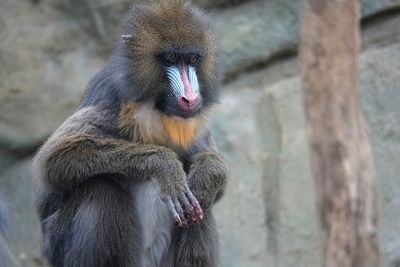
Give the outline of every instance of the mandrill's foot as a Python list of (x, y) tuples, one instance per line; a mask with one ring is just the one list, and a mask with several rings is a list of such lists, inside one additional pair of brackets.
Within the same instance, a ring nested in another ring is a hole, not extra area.
[(197, 199), (192, 193), (188, 187), (186, 192), (178, 196), (173, 198), (168, 196), (169, 197), (163, 197), (163, 201), (166, 203), (168, 208), (172, 214), (174, 220), (174, 224), (176, 224), (182, 227), (186, 228), (192, 223), (196, 223), (200, 222), (203, 218), (203, 211)]

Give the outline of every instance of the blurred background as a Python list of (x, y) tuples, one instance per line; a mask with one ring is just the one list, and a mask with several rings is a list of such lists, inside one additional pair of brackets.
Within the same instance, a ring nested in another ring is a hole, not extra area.
[[(300, 21), (300, 0), (195, 0), (208, 11), (214, 20), (222, 47), (225, 78), (221, 103), (213, 117), (214, 135), (221, 151), (230, 164), (231, 176), (226, 195), (214, 208), (219, 227), (224, 266), (241, 267), (276, 266), (319, 267), (319, 246), (312, 177), (310, 172), (308, 150), (305, 138), (303, 112), (299, 84), (299, 72), (297, 50)], [(40, 230), (33, 208), (30, 163), (35, 150), (75, 109), (88, 81), (103, 65), (115, 41), (119, 37), (121, 17), (133, 0), (0, 0), (0, 183), (12, 210), (10, 244), (17, 258), (28, 267), (44, 266), (40, 256)], [(363, 109), (368, 122), (371, 141), (373, 146), (380, 194), (380, 234), (387, 266), (400, 267), (400, 0), (362, 0), (362, 30), (363, 44), (360, 68), (360, 87)]]

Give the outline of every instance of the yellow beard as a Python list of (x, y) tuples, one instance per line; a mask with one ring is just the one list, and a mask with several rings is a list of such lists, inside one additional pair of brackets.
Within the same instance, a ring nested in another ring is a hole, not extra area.
[(193, 142), (197, 134), (198, 130), (198, 120), (196, 119), (185, 120), (181, 120), (170, 117), (166, 115), (162, 115), (161, 122), (162, 120), (163, 127), (170, 140), (177, 145), (183, 148), (188, 148)]
[(154, 110), (153, 106), (150, 104), (143, 104), (139, 105), (133, 102), (129, 102), (122, 107), (119, 119), (119, 127), (121, 131), (129, 136), (132, 141), (150, 144), (162, 145), (171, 148), (179, 147), (185, 149), (189, 148), (193, 143), (197, 137), (206, 119), (205, 115), (189, 119), (182, 119), (171, 117)]

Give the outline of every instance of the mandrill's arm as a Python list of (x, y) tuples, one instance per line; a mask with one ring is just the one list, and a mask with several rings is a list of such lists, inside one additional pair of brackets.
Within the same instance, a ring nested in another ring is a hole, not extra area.
[[(123, 140), (111, 138), (106, 138), (94, 135), (82, 134), (66, 134), (60, 137), (55, 143), (47, 144), (42, 149), (50, 151), (47, 155), (41, 158), (42, 176), (49, 185), (64, 190), (72, 190), (88, 179), (92, 178), (100, 174), (119, 174), (134, 181), (139, 181), (153, 177), (164, 177), (158, 181), (162, 191), (170, 195), (174, 195), (179, 191), (184, 190), (185, 184), (178, 182), (184, 174), (181, 165), (173, 152), (165, 148), (152, 145), (145, 145), (133, 143)], [(176, 181), (174, 190), (167, 185), (167, 180)], [(170, 189), (173, 191), (167, 192)]]
[(162, 196), (173, 214), (175, 221), (182, 226), (186, 224), (182, 209), (198, 219), (202, 219), (202, 210), (188, 188), (186, 181), (186, 175), (179, 160), (174, 152), (166, 148), (158, 146), (133, 143), (113, 136), (112, 131), (106, 131), (104, 119), (109, 119), (104, 111), (98, 111), (88, 108), (77, 112), (66, 121), (49, 139), (40, 150), (35, 159), (35, 163), (40, 181), (55, 189), (68, 190), (73, 190), (88, 179), (95, 179), (96, 175), (107, 174), (119, 174), (134, 182), (138, 182), (151, 178), (156, 178), (160, 186)]
[(191, 164), (188, 176), (188, 183), (191, 190), (198, 199), (203, 210), (206, 210), (210, 208), (214, 202), (220, 198), (224, 192), (228, 175), (228, 169), (224, 160), (220, 154), (216, 150), (213, 140), (208, 136), (209, 141), (207, 141), (206, 150), (203, 145), (202, 151), (195, 153), (191, 156)]

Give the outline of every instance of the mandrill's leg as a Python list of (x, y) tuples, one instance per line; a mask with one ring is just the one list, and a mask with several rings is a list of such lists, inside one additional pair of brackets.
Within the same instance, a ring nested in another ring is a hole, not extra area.
[(175, 234), (174, 240), (175, 258), (175, 267), (214, 267), (218, 266), (218, 258), (219, 252), (218, 237), (215, 220), (212, 213), (211, 208), (204, 213), (204, 218), (197, 224), (190, 225), (188, 229), (177, 228)]
[[(84, 182), (69, 195), (62, 199), (55, 199), (50, 196), (39, 205), (45, 207), (41, 215), (44, 238), (44, 255), (52, 267), (77, 267), (81, 266), (90, 267), (123, 267), (142, 266), (143, 249), (140, 224), (136, 214), (133, 201), (128, 189), (115, 181), (121, 181), (121, 177), (113, 177), (101, 175)], [(58, 207), (54, 206), (54, 202), (59, 202)]]

